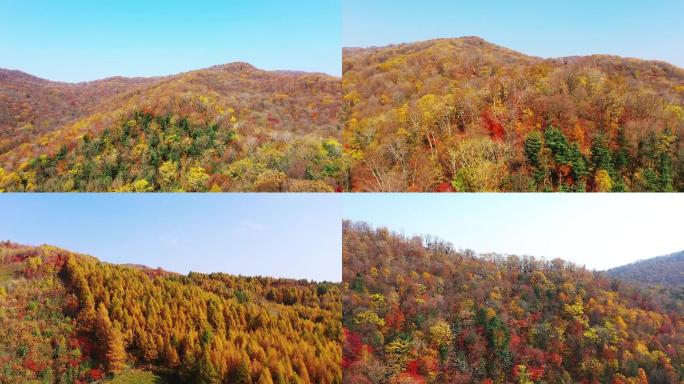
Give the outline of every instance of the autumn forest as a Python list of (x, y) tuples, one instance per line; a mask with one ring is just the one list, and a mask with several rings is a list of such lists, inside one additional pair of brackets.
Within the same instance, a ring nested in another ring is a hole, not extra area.
[(684, 212), (684, 38), (682, 0), (607, 2), (482, 1), (306, 0), (115, 2), (34, 0), (0, 2), (0, 384), (684, 384), (684, 248), (681, 225)]
[(343, 141), (351, 159), (352, 191), (454, 191), (467, 192), (490, 191), (684, 191), (684, 157), (681, 137), (684, 132), (684, 70), (666, 63), (603, 55), (542, 59), (492, 44), (478, 37), (463, 37), (368, 48), (345, 48), (343, 54), (343, 94), (342, 115), (345, 125)]
[(4, 241), (0, 246), (0, 383), (85, 383), (89, 382), (136, 383), (234, 383), (238, 384), (299, 383), (341, 383), (341, 304), (338, 284), (262, 277), (243, 277), (219, 273), (183, 275), (136, 265), (116, 265), (101, 262), (95, 258), (46, 245), (34, 248)]
[[(449, 243), (427, 236), (407, 236), (360, 222), (344, 221), (343, 226), (343, 376), (344, 383), (522, 383), (611, 383), (615, 384), (680, 383), (684, 378), (684, 292), (682, 284), (653, 284), (617, 279), (640, 267), (629, 266), (604, 272), (593, 271), (566, 261), (459, 251)], [(667, 282), (667, 266), (681, 262), (681, 253), (643, 262), (665, 266), (653, 272), (654, 280)]]
[(144, 78), (112, 78), (75, 84), (48, 81), (18, 71), (0, 70), (0, 189), (6, 191), (259, 191), (263, 192), (390, 191), (565, 191), (662, 192), (683, 190), (684, 70), (668, 63), (601, 55), (546, 59), (525, 55), (472, 36), (370, 48), (344, 48), (342, 79), (318, 73), (260, 70), (246, 63), (233, 63), (164, 77)]
[(348, 166), (340, 139), (341, 130), (338, 118), (341, 91), (339, 79), (324, 74), (284, 71), (262, 71), (246, 63), (232, 63), (166, 77), (144, 78), (109, 78), (97, 81), (73, 84), (48, 81), (17, 71), (0, 70), (0, 191), (114, 191), (118, 192), (189, 191), (327, 192), (347, 188)]

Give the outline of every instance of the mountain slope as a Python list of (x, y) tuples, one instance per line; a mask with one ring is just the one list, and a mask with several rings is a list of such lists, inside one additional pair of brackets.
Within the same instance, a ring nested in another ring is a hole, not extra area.
[[(82, 191), (133, 190), (136, 182), (146, 184), (150, 190), (332, 190), (345, 184), (346, 168), (339, 142), (338, 118), (340, 94), (339, 79), (322, 74), (280, 71), (263, 71), (245, 63), (233, 63), (165, 77), (146, 79), (110, 79), (83, 84), (61, 84), (33, 78), (21, 73), (8, 73), (9, 80), (24, 85), (13, 92), (14, 98), (1, 104), (6, 108), (16, 109), (24, 89), (31, 88), (35, 99), (41, 99), (20, 120), (8, 118), (2, 129), (8, 132), (6, 150), (0, 156), (4, 171), (0, 171), (0, 189), (59, 191), (73, 189)], [(110, 142), (109, 132), (132, 129), (144, 133), (129, 140)], [(195, 130), (214, 130), (219, 141), (206, 148), (206, 139), (195, 137), (188, 126)], [(136, 120), (142, 113), (148, 121), (156, 121), (163, 131), (150, 133), (147, 126)], [(173, 182), (162, 186), (160, 166), (168, 161), (166, 170), (172, 169)], [(36, 132), (17, 133), (26, 119), (34, 126), (45, 127)], [(183, 179), (193, 173), (201, 175), (198, 188), (192, 188)], [(87, 177), (73, 177), (82, 168), (95, 169), (96, 173)], [(85, 141), (99, 143), (94, 149), (79, 152)], [(67, 101), (75, 97), (86, 98), (89, 103)], [(11, 111), (4, 114), (13, 116), (18, 112)]]
[(96, 381), (106, 376), (114, 377), (116, 383), (128, 380), (158, 380), (149, 372), (140, 374), (139, 369), (151, 370), (172, 382), (209, 383), (220, 382), (243, 383), (341, 383), (340, 358), (340, 304), (338, 286), (334, 284), (258, 277), (253, 278), (220, 274), (191, 274), (187, 276), (147, 268), (122, 266), (103, 263), (92, 257), (73, 253), (50, 246), (30, 247), (5, 242), (0, 245), (0, 382), (32, 382), (67, 383)]
[(2, 138), (0, 142), (0, 155), (21, 144), (26, 143), (36, 136), (52, 131), (67, 123), (73, 122), (94, 111), (99, 104), (118, 94), (124, 93), (156, 81), (155, 79), (129, 78), (112, 78), (78, 84), (54, 82), (38, 78), (22, 72), (0, 69), (0, 134)]
[(668, 287), (684, 287), (684, 251), (680, 251), (672, 254), (638, 261), (633, 263), (611, 269), (605, 272), (612, 277), (643, 284), (657, 285), (662, 285)]
[(682, 190), (684, 162), (682, 138), (684, 131), (684, 70), (666, 63), (601, 55), (547, 59), (529, 56), (486, 42), (476, 36), (369, 48), (352, 48), (343, 50), (343, 93), (344, 145), (354, 161), (352, 189), (363, 191), (528, 191), (532, 190), (617, 191), (655, 191)]
[(658, 289), (644, 289), (560, 260), (545, 261), (527, 257), (484, 255), (456, 251), (450, 244), (427, 238), (402, 236), (383, 228), (374, 229), (366, 224), (346, 221), (343, 226), (343, 322), (345, 338), (343, 349), (344, 383), (679, 383), (684, 377), (684, 301)]

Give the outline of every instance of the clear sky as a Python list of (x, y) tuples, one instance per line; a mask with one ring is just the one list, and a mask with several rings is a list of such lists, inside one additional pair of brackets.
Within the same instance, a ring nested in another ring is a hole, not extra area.
[(459, 249), (471, 249), (479, 253), (494, 252), (505, 254), (529, 255), (551, 259), (558, 257), (592, 269), (601, 270), (648, 258), (684, 250), (684, 237), (682, 233), (682, 218), (684, 214), (684, 194), (508, 194), (366, 194), (344, 195), (343, 214), (346, 218), (388, 228), (407, 235), (433, 235), (450, 242)]
[(90, 254), (104, 261), (116, 263), (136, 263), (183, 273), (190, 271), (272, 276), (334, 281), (341, 281), (341, 196), (336, 194), (240, 194), (1, 194), (0, 202), (0, 239), (31, 245), (52, 244), (73, 251)]
[(0, 67), (21, 70), (37, 76), (53, 80), (74, 82), (99, 79), (110, 76), (147, 76), (166, 75), (236, 61), (248, 62), (260, 68), (313, 71), (337, 75), (341, 74), (341, 0), (236, 0), (224, 1), (202, 0), (75, 0), (63, 1), (41, 0), (0, 0)]
[(475, 35), (497, 44), (531, 55), (546, 57), (553, 57), (601, 53), (666, 61), (684, 68), (684, 0), (656, 0), (652, 1), (636, 0), (487, 0), (477, 1), (455, 0), (343, 0), (343, 46), (380, 46), (396, 43), (418, 41), (436, 38)]

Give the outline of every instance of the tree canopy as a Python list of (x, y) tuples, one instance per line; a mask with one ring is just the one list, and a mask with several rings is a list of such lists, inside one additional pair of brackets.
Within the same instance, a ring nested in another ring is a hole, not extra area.
[(545, 59), (524, 55), (474, 37), (466, 37), (360, 49), (352, 48), (343, 50), (343, 119), (345, 123), (343, 141), (352, 162), (352, 191), (684, 191), (684, 147), (681, 139), (684, 132), (684, 70), (665, 63), (598, 55), (593, 56)]
[(341, 383), (341, 305), (338, 284), (258, 277), (234, 276), (220, 273), (180, 275), (157, 269), (103, 263), (92, 257), (73, 253), (52, 246), (29, 247), (3, 242), (0, 248), (0, 382), (42, 382), (69, 383), (97, 381), (106, 376), (128, 375), (133, 368), (149, 370), (169, 379), (192, 383)]
[(684, 376), (684, 303), (680, 292), (633, 285), (558, 259), (549, 261), (531, 257), (503, 256), (493, 254), (477, 255), (471, 251), (458, 251), (450, 244), (431, 237), (408, 237), (359, 222), (345, 221), (343, 225), (343, 324), (344, 328), (343, 363), (344, 383), (680, 383)]

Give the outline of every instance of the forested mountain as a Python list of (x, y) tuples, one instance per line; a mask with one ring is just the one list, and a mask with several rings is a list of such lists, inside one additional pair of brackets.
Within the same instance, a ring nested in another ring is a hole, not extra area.
[(129, 78), (111, 78), (92, 82), (76, 84), (53, 82), (35, 77), (22, 72), (0, 69), (0, 149), (0, 155), (19, 145), (30, 141), (37, 136), (56, 129), (62, 125), (77, 120), (94, 111), (96, 106), (103, 101), (115, 95), (137, 89), (146, 84), (152, 83), (156, 79)]
[(71, 84), (51, 82), (16, 71), (0, 71), (0, 188), (9, 191), (207, 191), (329, 191), (346, 188), (348, 167), (342, 153), (339, 111), (341, 96), (340, 79), (322, 74), (285, 71), (263, 71), (245, 63), (233, 63), (171, 76), (139, 79), (113, 78), (85, 83)]
[(684, 378), (684, 301), (665, 290), (642, 288), (560, 260), (545, 261), (529, 257), (477, 255), (470, 251), (457, 251), (449, 244), (430, 238), (406, 237), (382, 228), (375, 229), (366, 224), (345, 221), (343, 225), (343, 375), (345, 383), (541, 383), (680, 383)]
[(476, 36), (369, 48), (350, 48), (343, 51), (343, 94), (344, 144), (353, 161), (352, 190), (366, 191), (684, 191), (684, 70), (666, 63), (602, 55), (545, 59), (525, 55), (487, 42)]
[(684, 250), (673, 254), (638, 261), (633, 263), (608, 270), (607, 273), (612, 277), (644, 284), (658, 285), (662, 285), (666, 287), (684, 287)]
[(50, 246), (30, 247), (5, 242), (0, 244), (0, 383), (84, 383), (112, 377), (114, 382), (143, 382), (236, 383), (341, 383), (341, 304), (338, 284), (256, 277), (190, 273), (186, 276), (140, 266), (125, 266), (103, 263), (92, 257), (74, 253)]

